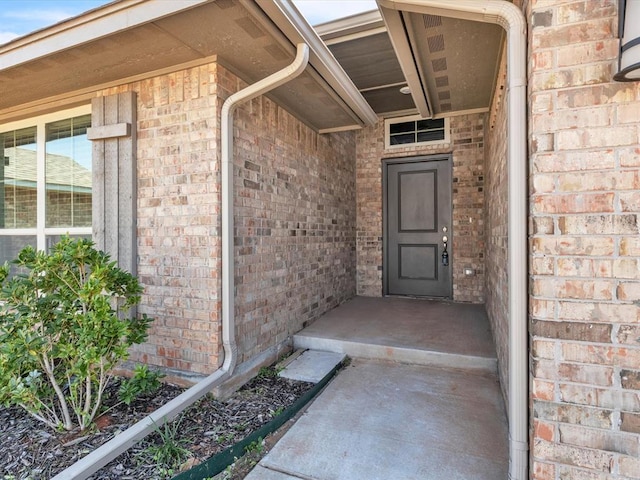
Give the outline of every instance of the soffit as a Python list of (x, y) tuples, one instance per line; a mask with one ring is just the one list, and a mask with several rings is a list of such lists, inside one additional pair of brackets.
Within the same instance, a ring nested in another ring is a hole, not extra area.
[(368, 36), (333, 44), (329, 47), (334, 55), (348, 72), (355, 85), (362, 90), (369, 89), (383, 85), (405, 83), (403, 74), (386, 31)]
[(388, 116), (418, 112), (411, 96), (400, 93), (399, 89), (407, 84), (406, 80), (383, 21), (378, 11), (372, 11), (316, 26), (318, 32), (338, 61), (376, 113), (382, 116)]
[[(3, 55), (15, 54), (10, 43), (0, 47), (0, 111), (49, 98), (106, 84), (183, 64), (213, 57), (250, 84), (289, 65), (295, 56), (295, 47), (264, 15), (259, 18), (235, 0), (218, 0), (203, 3), (173, 2), (180, 8), (189, 7), (135, 26), (88, 40), (70, 47), (6, 67)], [(364, 122), (354, 111), (348, 108), (336, 93), (313, 68), (309, 67), (295, 80), (275, 90), (269, 95), (303, 121), (318, 131), (360, 126)], [(124, 0), (135, 8), (166, 5), (165, 0), (145, 2)], [(38, 36), (46, 35), (46, 31), (37, 32)], [(192, 88), (199, 88), (196, 81)]]
[(434, 116), (454, 112), (481, 110), (488, 110), (491, 100), (499, 64), (499, 55), (502, 42), (503, 29), (499, 25), (428, 15), (416, 14), (404, 15), (414, 52), (415, 60), (419, 66), (423, 84), (429, 95)]
[[(498, 25), (382, 9), (382, 14), (372, 12), (328, 23), (316, 27), (336, 58), (375, 111), (382, 116), (420, 112), (427, 117), (445, 117), (472, 111), (488, 111), (495, 86), (498, 64), (503, 41), (503, 30)], [(407, 84), (411, 85), (412, 95), (402, 95), (398, 89)]]

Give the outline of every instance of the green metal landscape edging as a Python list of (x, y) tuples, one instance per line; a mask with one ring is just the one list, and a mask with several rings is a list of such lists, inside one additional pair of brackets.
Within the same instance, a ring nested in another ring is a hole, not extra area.
[(236, 444), (211, 457), (206, 461), (174, 477), (173, 480), (199, 480), (216, 475), (223, 471), (237, 459), (241, 457), (245, 454), (245, 449), (254, 442), (259, 441), (279, 428), (287, 421), (297, 414), (308, 402), (315, 397), (322, 388), (326, 385), (342, 366), (343, 362), (339, 362), (325, 377), (291, 405), (286, 410), (271, 421), (252, 433)]

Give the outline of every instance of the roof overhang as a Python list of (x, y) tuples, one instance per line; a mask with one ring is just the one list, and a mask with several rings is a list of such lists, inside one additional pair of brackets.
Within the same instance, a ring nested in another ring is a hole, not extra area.
[[(309, 67), (301, 76), (268, 95), (305, 123), (320, 132), (357, 128), (377, 121), (377, 117), (327, 48), (289, 0), (120, 0), (0, 46), (0, 120), (15, 119), (51, 105), (68, 104), (71, 98), (86, 100), (103, 88), (218, 61), (248, 83), (252, 83), (286, 66), (295, 56), (295, 45), (301, 42), (308, 43), (311, 51)], [(198, 79), (184, 79), (197, 83)]]
[(407, 82), (379, 11), (375, 10), (333, 21), (314, 27), (367, 101), (378, 115), (386, 117), (418, 113), (411, 96), (401, 93), (400, 89), (406, 86)]
[(377, 0), (394, 49), (418, 111), (424, 117), (444, 117), (458, 114), (488, 111), (494, 93), (504, 37), (504, 30), (498, 25), (463, 19), (437, 15), (433, 8), (422, 11), (415, 4), (408, 10), (405, 2), (390, 0)]

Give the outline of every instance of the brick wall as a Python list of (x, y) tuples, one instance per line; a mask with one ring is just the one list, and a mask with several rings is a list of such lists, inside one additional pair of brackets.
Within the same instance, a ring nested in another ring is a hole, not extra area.
[(501, 387), (505, 401), (508, 401), (509, 382), (508, 347), (509, 336), (508, 283), (508, 182), (507, 159), (507, 137), (504, 133), (507, 129), (507, 108), (505, 96), (506, 55), (504, 51), (498, 74), (497, 86), (486, 125), (485, 172), (485, 196), (486, 206), (485, 210), (486, 276), (486, 299), (485, 306), (490, 322), (497, 356)]
[(576, 479), (603, 480), (640, 478), (640, 270), (640, 247), (638, 221), (640, 206), (640, 84), (612, 83), (617, 57), (617, 4), (616, 0), (566, 1), (530, 1), (526, 12), (530, 23), (530, 87), (531, 258), (532, 418), (532, 477), (536, 479)]
[[(484, 115), (476, 114), (451, 118), (451, 140), (450, 144), (388, 149), (384, 149), (384, 122), (380, 121), (376, 126), (363, 129), (357, 133), (356, 203), (357, 213), (357, 281), (358, 295), (382, 296), (382, 241), (382, 159), (420, 155), (428, 155), (453, 152), (453, 244), (451, 248), (451, 266), (453, 270), (453, 294), (456, 301), (481, 303), (484, 299), (484, 220), (483, 216), (484, 194)], [(465, 267), (475, 268), (476, 276), (465, 277), (463, 271)]]
[[(235, 116), (236, 190), (236, 311), (240, 361), (247, 360), (270, 346), (280, 343), (322, 314), (355, 295), (355, 132), (319, 135), (265, 97), (260, 97), (238, 109)], [(244, 86), (235, 76), (219, 66), (219, 85), (224, 97)]]
[(155, 318), (147, 343), (133, 349), (132, 360), (195, 373), (209, 373), (216, 369), (221, 359), (219, 355), (220, 308), (219, 169), (218, 121), (215, 113), (218, 103), (216, 82), (218, 65), (211, 64), (140, 81), (105, 91), (104, 95), (129, 90), (138, 92), (138, 132), (137, 155), (138, 193), (138, 275), (145, 289), (139, 311)]
[[(485, 302), (485, 253), (484, 220), (485, 197), (484, 186), (484, 114), (458, 116), (451, 119), (451, 134), (453, 158), (453, 237), (452, 254), (453, 282), (453, 296), (455, 301), (479, 303)], [(469, 267), (475, 270), (475, 276), (464, 276), (464, 267)]]
[[(235, 114), (236, 262), (236, 318), (240, 363), (285, 339), (334, 306), (355, 295), (355, 142), (353, 133), (318, 135), (265, 97), (239, 107)], [(138, 273), (145, 290), (139, 311), (155, 318), (147, 343), (133, 349), (132, 360), (200, 375), (214, 371), (222, 360), (220, 332), (221, 286), (219, 119), (223, 99), (244, 86), (238, 78), (216, 63), (105, 90), (104, 95), (130, 90), (138, 92)]]

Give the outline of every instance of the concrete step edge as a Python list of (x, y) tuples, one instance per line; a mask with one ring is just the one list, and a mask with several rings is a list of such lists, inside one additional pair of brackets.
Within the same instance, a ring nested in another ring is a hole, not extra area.
[(351, 357), (372, 359), (387, 360), (419, 365), (478, 370), (497, 374), (497, 359), (492, 357), (485, 357), (442, 352), (381, 345), (299, 335), (294, 335), (294, 347), (345, 354)]

